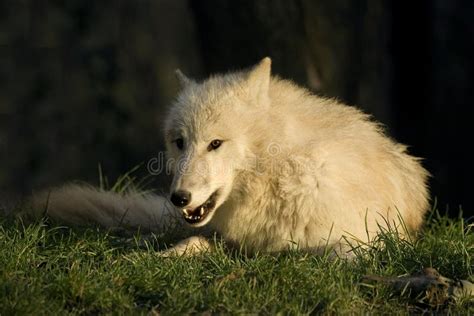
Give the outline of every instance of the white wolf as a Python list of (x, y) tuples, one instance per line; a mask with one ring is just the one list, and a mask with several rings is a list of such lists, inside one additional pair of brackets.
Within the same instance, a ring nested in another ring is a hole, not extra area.
[[(174, 209), (192, 227), (207, 225), (218, 233), (228, 242), (245, 248), (249, 251), (275, 252), (287, 249), (296, 243), (303, 250), (317, 252), (327, 245), (334, 246), (342, 253), (347, 250), (344, 236), (366, 241), (390, 223), (400, 225), (402, 218), (409, 231), (419, 230), (429, 205), (429, 196), (426, 184), (428, 173), (420, 164), (418, 159), (407, 154), (405, 146), (398, 144), (385, 135), (381, 127), (368, 116), (355, 108), (344, 105), (332, 99), (318, 97), (288, 81), (270, 76), (271, 60), (267, 57), (250, 70), (213, 76), (199, 83), (187, 78), (178, 69), (177, 74), (182, 90), (171, 108), (164, 126), (167, 151), (174, 173), (170, 196)], [(83, 186), (69, 185), (33, 198), (34, 208), (40, 210), (47, 204), (46, 211), (51, 216), (69, 223), (78, 224), (94, 221), (105, 226), (115, 226), (121, 223), (134, 227), (139, 226), (157, 231), (164, 229), (167, 216), (167, 199), (159, 196), (129, 194), (124, 196)], [(203, 237), (191, 237), (170, 250), (179, 254), (207, 250), (211, 244)]]

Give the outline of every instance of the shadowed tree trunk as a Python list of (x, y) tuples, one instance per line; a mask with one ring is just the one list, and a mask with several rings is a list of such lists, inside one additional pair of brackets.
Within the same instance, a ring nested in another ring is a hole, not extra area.
[(204, 1), (190, 0), (195, 17), (206, 74), (254, 64), (262, 57), (268, 55), (272, 57), (274, 73), (293, 80), (325, 95), (339, 98), (350, 104), (356, 104), (374, 115), (383, 122), (389, 123), (390, 103), (390, 61), (388, 54), (389, 16), (386, 5), (381, 2), (340, 0), (332, 1), (290, 1), (286, 0), (272, 1), (234, 1), (210, 0)]

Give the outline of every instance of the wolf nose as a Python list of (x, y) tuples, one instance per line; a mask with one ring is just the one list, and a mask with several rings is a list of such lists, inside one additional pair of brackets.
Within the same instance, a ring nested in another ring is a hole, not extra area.
[(187, 191), (175, 191), (177, 192), (173, 192), (170, 199), (172, 203), (176, 206), (181, 207), (188, 205), (191, 199), (191, 193)]

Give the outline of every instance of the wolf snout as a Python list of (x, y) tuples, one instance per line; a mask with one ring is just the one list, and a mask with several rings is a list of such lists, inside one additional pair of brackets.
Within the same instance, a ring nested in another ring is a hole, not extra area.
[(191, 200), (191, 193), (188, 191), (180, 190), (172, 193), (170, 199), (173, 204), (178, 207), (183, 207), (189, 204)]

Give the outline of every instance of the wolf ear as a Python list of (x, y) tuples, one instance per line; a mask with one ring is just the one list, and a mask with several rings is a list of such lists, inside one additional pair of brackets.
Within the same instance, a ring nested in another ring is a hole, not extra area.
[(193, 82), (193, 80), (188, 78), (187, 76), (182, 73), (180, 69), (176, 69), (175, 72), (175, 74), (181, 88), (183, 88), (187, 86)]
[(266, 104), (268, 101), (268, 92), (270, 83), (271, 71), (271, 60), (269, 57), (265, 57), (250, 71), (248, 79), (249, 90), (252, 98), (260, 105)]

